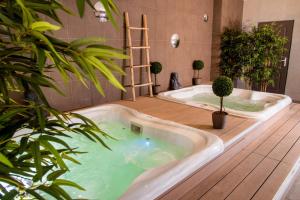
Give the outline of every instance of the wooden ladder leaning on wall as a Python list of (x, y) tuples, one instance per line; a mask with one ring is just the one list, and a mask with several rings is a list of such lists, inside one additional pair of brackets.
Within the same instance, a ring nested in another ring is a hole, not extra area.
[[(143, 25), (142, 27), (134, 27), (130, 26), (128, 12), (125, 12), (125, 23), (126, 27), (127, 43), (127, 48), (129, 56), (129, 66), (127, 66), (130, 70), (131, 84), (124, 87), (131, 87), (132, 89), (132, 97), (133, 101), (136, 101), (136, 97), (135, 88), (148, 86), (149, 88), (149, 93), (152, 98), (153, 96), (152, 86), (153, 84), (151, 79), (150, 64), (150, 49), (148, 33), (149, 29), (147, 23), (147, 16), (144, 14), (142, 15)], [(147, 70), (147, 76), (148, 82), (139, 84), (135, 84), (134, 73), (134, 69), (139, 69), (141, 68), (146, 68)], [(133, 54), (134, 50), (145, 50), (146, 52), (146, 64), (136, 65), (134, 65), (133, 58)], [(133, 46), (132, 44), (131, 31), (138, 30), (143, 31), (143, 34), (144, 46)]]

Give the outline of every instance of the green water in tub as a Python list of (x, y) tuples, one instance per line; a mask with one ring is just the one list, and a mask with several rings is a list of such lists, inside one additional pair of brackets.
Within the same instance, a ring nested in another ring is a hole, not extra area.
[(92, 142), (83, 136), (74, 135), (73, 139), (68, 139), (68, 141), (72, 147), (79, 147), (80, 151), (89, 152), (86, 154), (81, 154), (76, 157), (81, 164), (79, 165), (68, 163), (70, 170), (63, 178), (74, 181), (86, 189), (86, 191), (81, 191), (66, 187), (65, 188), (71, 195), (73, 199), (81, 199), (85, 198), (90, 199), (95, 199), (112, 200), (117, 199), (126, 191), (137, 176), (149, 169), (160, 166), (173, 161), (178, 160), (186, 156), (189, 152), (183, 148), (176, 145), (151, 136), (145, 133), (138, 135), (132, 132), (131, 129), (118, 122), (111, 122), (107, 123), (101, 123), (100, 128), (119, 140), (106, 139), (106, 142), (112, 150), (112, 151), (106, 149), (99, 144)]
[[(235, 110), (251, 112), (256, 112), (264, 110), (264, 105), (267, 103), (263, 101), (255, 101), (247, 99), (237, 96), (227, 96), (229, 97), (224, 97), (224, 104), (225, 108), (227, 108)], [(192, 97), (188, 99), (195, 102), (197, 102), (204, 103), (209, 105), (218, 106), (220, 105), (220, 98), (210, 93), (203, 93), (195, 95)]]

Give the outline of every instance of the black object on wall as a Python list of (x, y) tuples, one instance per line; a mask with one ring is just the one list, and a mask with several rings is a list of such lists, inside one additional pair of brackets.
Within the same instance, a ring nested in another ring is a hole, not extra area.
[(182, 88), (182, 86), (179, 82), (178, 75), (178, 73), (174, 72), (172, 72), (170, 77), (170, 81), (169, 88), (171, 90), (176, 90)]

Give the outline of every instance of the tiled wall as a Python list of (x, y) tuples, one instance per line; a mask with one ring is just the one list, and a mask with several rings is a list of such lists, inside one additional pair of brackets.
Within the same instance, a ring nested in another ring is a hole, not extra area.
[[(158, 61), (162, 63), (163, 67), (162, 73), (158, 75), (158, 80), (161, 85), (161, 90), (167, 90), (169, 82), (170, 72), (179, 72), (180, 82), (185, 86), (191, 85), (193, 72), (192, 67), (193, 60), (198, 59), (202, 59), (205, 63), (205, 68), (202, 70), (201, 75), (204, 81), (208, 81), (210, 77), (211, 54), (212, 34), (213, 4), (213, 0), (120, 0), (116, 0), (121, 12), (128, 11), (132, 25), (137, 26), (141, 26), (141, 14), (146, 14), (148, 18), (150, 44), (151, 48), (150, 53), (151, 61)], [(105, 89), (106, 97), (102, 97), (91, 84), (89, 90), (81, 85), (76, 79), (72, 79), (67, 85), (62, 82), (55, 71), (50, 75), (57, 80), (60, 87), (64, 89), (65, 93), (64, 98), (52, 91), (46, 91), (47, 97), (52, 105), (62, 110), (70, 110), (115, 101), (121, 99), (121, 92), (112, 86), (104, 80), (100, 80)], [(107, 43), (115, 47), (120, 48), (124, 48), (124, 39), (123, 16), (117, 18), (120, 29), (117, 32), (110, 23), (102, 23), (98, 22), (91, 9), (87, 8), (86, 13), (83, 19), (79, 19), (79, 17), (71, 17), (64, 14), (61, 15), (65, 27), (57, 33), (57, 37), (67, 40), (72, 40), (78, 38), (89, 36), (99, 36), (107, 38)], [(178, 33), (181, 39), (179, 48), (175, 49), (170, 46), (170, 38), (173, 33)], [(75, 1), (65, 0), (62, 2), (73, 10), (76, 10)], [(140, 44), (141, 40), (141, 34), (135, 33), (133, 39), (135, 44)], [(208, 14), (209, 18), (208, 23), (202, 20), (204, 14)], [(135, 56), (135, 63), (139, 64), (141, 55)], [(131, 93), (129, 88), (125, 98), (131, 98)], [(136, 79), (139, 80), (139, 71), (136, 75)], [(128, 77), (126, 77), (124, 82), (128, 82)], [(143, 94), (147, 92), (142, 91)]]

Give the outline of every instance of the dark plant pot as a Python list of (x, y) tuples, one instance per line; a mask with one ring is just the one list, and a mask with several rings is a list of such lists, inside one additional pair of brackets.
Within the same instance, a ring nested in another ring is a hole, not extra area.
[(193, 78), (192, 80), (192, 84), (195, 85), (200, 85), (201, 83), (201, 78)]
[(212, 113), (213, 128), (216, 129), (223, 129), (225, 127), (226, 123), (226, 121), (228, 113), (224, 112), (216, 111)]
[(160, 85), (154, 85), (152, 86), (153, 94), (156, 95), (160, 92), (159, 87), (160, 89)]

